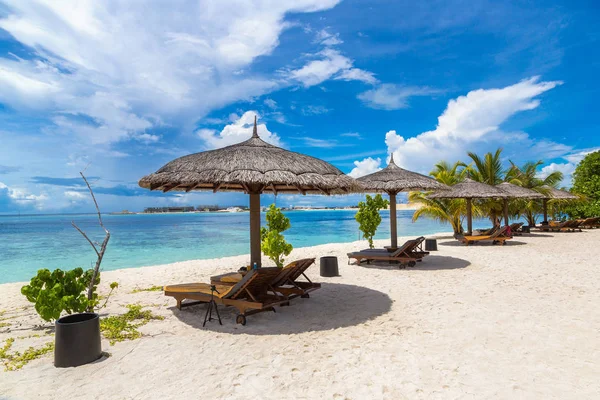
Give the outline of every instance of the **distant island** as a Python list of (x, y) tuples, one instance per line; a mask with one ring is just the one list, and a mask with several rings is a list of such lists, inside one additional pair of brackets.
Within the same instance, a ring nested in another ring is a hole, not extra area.
[[(244, 205), (233, 206), (225, 207), (217, 205), (200, 205), (196, 207), (192, 206), (177, 206), (155, 207), (147, 207), (141, 212), (132, 212), (128, 210), (123, 210), (119, 212), (112, 212), (111, 215), (155, 214), (176, 213), (195, 213), (216, 212), (225, 213), (248, 212), (249, 208)], [(358, 206), (290, 206), (288, 207), (281, 207), (282, 211), (313, 211), (336, 210), (356, 210)], [(411, 203), (405, 204), (399, 203), (396, 210), (414, 210), (418, 209), (420, 205)], [(261, 207), (261, 211), (266, 211), (268, 207)]]

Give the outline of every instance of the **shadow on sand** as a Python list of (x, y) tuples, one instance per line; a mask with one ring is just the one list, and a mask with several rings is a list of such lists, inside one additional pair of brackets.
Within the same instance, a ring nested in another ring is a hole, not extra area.
[[(409, 270), (421, 270), (425, 271), (432, 270), (447, 270), (464, 268), (470, 265), (470, 262), (466, 260), (449, 256), (429, 255), (424, 258), (423, 261), (417, 263), (414, 267), (405, 267)], [(398, 263), (391, 264), (385, 261), (376, 261), (369, 264), (363, 263), (357, 266), (368, 268), (377, 269), (396, 270), (400, 268)]]
[(292, 300), (290, 306), (282, 307), (276, 306), (276, 313), (266, 312), (248, 316), (246, 326), (235, 324), (235, 318), (238, 310), (232, 307), (218, 306), (223, 325), (219, 325), (218, 321), (207, 322), (206, 326), (202, 327), (206, 309), (206, 305), (196, 305), (180, 310), (175, 307), (170, 308), (178, 319), (195, 328), (224, 333), (237, 334), (264, 335), (295, 334), (306, 332), (329, 330), (357, 325), (368, 321), (385, 314), (391, 309), (392, 301), (388, 294), (360, 286), (343, 284), (323, 283), (322, 288), (311, 293), (309, 299), (297, 298)]
[[(473, 247), (494, 246), (503, 247), (516, 246), (525, 245), (528, 243), (523, 242), (513, 239), (506, 241), (504, 246), (498, 244), (494, 244), (490, 241), (480, 242), (469, 244), (468, 247)], [(456, 240), (452, 241), (438, 243), (438, 245), (445, 246), (463, 247), (467, 247), (466, 245)]]

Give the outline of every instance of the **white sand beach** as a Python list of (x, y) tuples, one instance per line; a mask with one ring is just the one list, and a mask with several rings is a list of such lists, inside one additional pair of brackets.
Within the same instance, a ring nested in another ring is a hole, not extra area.
[[(438, 241), (438, 249), (413, 268), (402, 270), (394, 267), (347, 265), (346, 252), (365, 248), (365, 242), (325, 245), (294, 250), (289, 259), (338, 255), (341, 277), (320, 278), (318, 265), (310, 268), (308, 276), (324, 285), (308, 299), (295, 299), (289, 307), (278, 308), (276, 313), (265, 313), (249, 316), (247, 326), (235, 325), (235, 310), (220, 308), (224, 326), (212, 321), (203, 329), (204, 305), (177, 311), (174, 300), (158, 292), (130, 293), (135, 288), (196, 281), (208, 282), (211, 275), (235, 270), (249, 258), (244, 256), (115, 271), (102, 273), (103, 292), (111, 281), (119, 281), (120, 287), (102, 314), (124, 313), (124, 305), (140, 302), (166, 319), (149, 323), (141, 328), (145, 337), (112, 345), (103, 340), (103, 349), (112, 355), (86, 367), (55, 369), (49, 354), (13, 372), (0, 372), (0, 399), (256, 399), (487, 399), (587, 399), (600, 398), (600, 229), (578, 233), (540, 233), (515, 238), (504, 246), (478, 245), (466, 247), (446, 236)], [(0, 312), (17, 317), (6, 320), (11, 325), (0, 329), (0, 347), (8, 337), (42, 336), (15, 340), (15, 350), (52, 341), (49, 329), (32, 328), (43, 323), (19, 291), (22, 284), (0, 284)]]

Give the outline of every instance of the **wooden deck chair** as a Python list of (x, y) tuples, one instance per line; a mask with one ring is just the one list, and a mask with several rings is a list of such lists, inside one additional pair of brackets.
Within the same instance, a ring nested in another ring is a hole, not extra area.
[(588, 218), (583, 220), (580, 225), (581, 228), (591, 229), (598, 228), (600, 225), (600, 217), (594, 217), (592, 218)]
[[(308, 258), (306, 259), (298, 260), (297, 267), (288, 275), (279, 280), (276, 279), (273, 283), (275, 290), (291, 299), (297, 297), (306, 298), (310, 297), (309, 293), (322, 287), (320, 283), (312, 282), (305, 272), (315, 261), (315, 258)], [(302, 276), (305, 280), (302, 281), (298, 280)]]
[(568, 220), (561, 229), (561, 231), (573, 232), (577, 231), (582, 233), (582, 229), (580, 227), (580, 226), (582, 222), (581, 220)]
[(513, 235), (519, 236), (523, 234), (520, 230), (521, 228), (524, 224), (523, 222), (518, 222), (516, 223), (512, 223), (510, 226), (510, 230)]
[(504, 246), (506, 240), (512, 239), (511, 237), (506, 235), (509, 228), (508, 226), (504, 226), (495, 232), (491, 235), (469, 236), (464, 236), (460, 239), (463, 243), (467, 245), (472, 244), (477, 242), (490, 241), (494, 244), (499, 243)]
[[(306, 269), (315, 262), (315, 258), (307, 258), (305, 259), (300, 259), (290, 263), (281, 269), (279, 274), (271, 283), (272, 288), (278, 293), (288, 297), (290, 299), (299, 296), (305, 298), (309, 297), (308, 293), (322, 287), (319, 283), (312, 282), (305, 274)], [(239, 273), (230, 273), (211, 277), (211, 284), (234, 285), (244, 277)], [(297, 281), (302, 275), (307, 281)]]
[(552, 231), (554, 232), (559, 231), (563, 228), (568, 224), (568, 221), (560, 222), (553, 221), (549, 221), (549, 223), (538, 226), (536, 228), (542, 231), (548, 232)]
[[(237, 283), (233, 285), (213, 285), (205, 283), (193, 283), (164, 286), (164, 292), (166, 296), (174, 297), (177, 301), (177, 308), (179, 309), (199, 303), (207, 303), (213, 298), (217, 304), (235, 307), (239, 312), (236, 318), (236, 323), (246, 325), (246, 316), (265, 311), (275, 311), (274, 306), (287, 303), (288, 299), (275, 293), (270, 284), (281, 271), (278, 267), (272, 268), (262, 268), (250, 271)], [(211, 292), (211, 286), (215, 286), (216, 292)], [(185, 300), (195, 300), (190, 302), (182, 302)]]
[(420, 257), (411, 253), (415, 250), (420, 242), (416, 239), (412, 239), (407, 241), (395, 251), (391, 252), (371, 249), (357, 252), (352, 252), (347, 254), (349, 259), (356, 259), (359, 264), (365, 261), (369, 263), (372, 261), (380, 261), (399, 262), (401, 268), (407, 265), (413, 267), (421, 257)]

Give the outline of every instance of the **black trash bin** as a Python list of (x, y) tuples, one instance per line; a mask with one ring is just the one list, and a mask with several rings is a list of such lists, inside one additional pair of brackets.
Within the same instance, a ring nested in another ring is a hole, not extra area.
[(435, 239), (426, 239), (425, 242), (425, 251), (437, 251), (437, 240)]
[(528, 226), (522, 226), (521, 228), (521, 232), (524, 233), (530, 233), (530, 228), (532, 227)]
[(320, 258), (320, 277), (332, 277), (339, 276), (338, 264), (338, 260), (336, 256), (325, 256)]
[(86, 364), (98, 360), (102, 355), (99, 316), (94, 313), (80, 313), (63, 317), (56, 321), (55, 326), (55, 336), (54, 365), (57, 367), (74, 367)]

